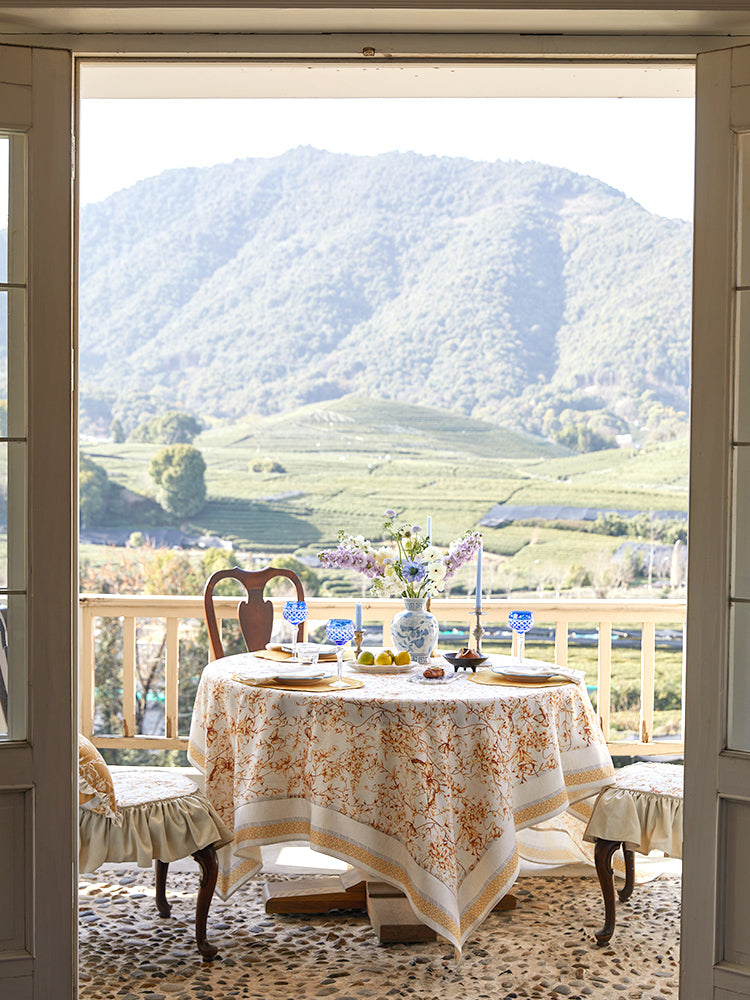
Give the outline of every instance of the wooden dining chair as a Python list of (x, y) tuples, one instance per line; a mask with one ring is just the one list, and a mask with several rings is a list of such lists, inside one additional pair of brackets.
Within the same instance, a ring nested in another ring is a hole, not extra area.
[[(270, 641), (273, 627), (273, 604), (262, 597), (266, 584), (275, 577), (285, 577), (292, 581), (296, 590), (296, 600), (305, 600), (302, 583), (296, 573), (285, 568), (271, 567), (255, 571), (234, 568), (215, 571), (208, 579), (204, 589), (204, 611), (209, 637), (211, 659), (221, 658), (225, 656), (212, 596), (216, 585), (227, 578), (239, 581), (247, 592), (247, 598), (238, 602), (237, 613), (241, 631), (249, 652), (260, 649)], [(298, 626), (298, 642), (304, 639), (304, 623)]]

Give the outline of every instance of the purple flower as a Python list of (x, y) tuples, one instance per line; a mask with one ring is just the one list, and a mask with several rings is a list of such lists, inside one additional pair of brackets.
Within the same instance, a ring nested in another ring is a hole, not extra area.
[(390, 508), (385, 511), (385, 517), (389, 519), (392, 519), (396, 517), (396, 511)]
[(426, 567), (424, 563), (416, 560), (404, 560), (402, 563), (402, 574), (405, 581), (411, 583), (417, 583), (424, 579), (426, 572)]
[(419, 525), (414, 525), (411, 530), (413, 534), (417, 534), (422, 532), (422, 527)]
[(451, 544), (446, 560), (446, 576), (450, 577), (463, 565), (470, 560), (474, 553), (478, 548), (481, 542), (481, 533), (476, 532), (468, 532), (461, 538)]

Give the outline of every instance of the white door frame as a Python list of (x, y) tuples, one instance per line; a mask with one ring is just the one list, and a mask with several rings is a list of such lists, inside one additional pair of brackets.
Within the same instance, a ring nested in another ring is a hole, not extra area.
[[(21, 568), (10, 600), (26, 606), (25, 627), (18, 618), (9, 630), (9, 685), (25, 691), (26, 706), (8, 741), (0, 742), (0, 884), (14, 889), (2, 897), (4, 936), (0, 949), (0, 994), (6, 1000), (67, 1000), (74, 995), (77, 972), (77, 939), (75, 861), (77, 850), (77, 805), (73, 787), (76, 690), (74, 673), (77, 608), (77, 578), (74, 555), (75, 474), (73, 465), (75, 428), (72, 382), (72, 252), (71, 139), (72, 53), (64, 51), (15, 47), (1, 49), (0, 126), (26, 133), (26, 192), (14, 184), (26, 223), (26, 239), (14, 241), (24, 263), (15, 291), (25, 299), (26, 321), (25, 345), (13, 349), (26, 355), (27, 393), (11, 434), (16, 456), (10, 467), (10, 494), (26, 512), (26, 531), (21, 516), (15, 516), (8, 547)], [(16, 362), (13, 393), (24, 378)], [(5, 117), (16, 103), (22, 111), (14, 120)]]
[[(21, 43), (60, 46), (80, 58), (162, 58), (178, 60), (214, 58), (292, 60), (340, 59), (350, 62), (372, 57), (364, 50), (375, 47), (377, 59), (387, 56), (392, 65), (401, 57), (420, 60), (452, 60), (489, 66), (499, 62), (600, 59), (612, 60), (653, 59), (692, 61), (698, 51), (720, 48), (725, 40), (712, 36), (573, 36), (425, 35), (226, 35), (11, 35), (0, 39), (15, 46)], [(48, 692), (38, 700), (39, 718), (46, 718), (51, 733), (61, 720), (56, 706), (65, 705), (65, 728), (69, 726), (70, 744), (58, 760), (64, 759), (68, 785), (64, 790), (48, 788), (39, 807), (46, 819), (70, 808), (73, 798), (70, 777), (73, 770), (72, 749), (75, 697), (72, 670), (67, 678), (63, 667), (52, 680), (44, 671), (36, 690)], [(50, 437), (34, 454), (31, 468), (32, 504), (42, 495), (42, 481), (52, 467), (61, 483), (70, 472), (71, 443), (76, 437), (72, 416), (50, 428)], [(37, 580), (40, 593), (45, 593), (62, 634), (47, 626), (34, 639), (34, 655), (47, 665), (53, 652), (59, 652), (60, 636), (73, 638), (70, 611), (75, 606), (66, 582)], [(57, 520), (51, 519), (45, 533), (40, 530), (37, 557), (41, 557), (43, 542), (59, 567), (71, 558), (69, 532), (59, 531), (66, 516), (69, 530), (74, 521), (74, 500), (64, 498)], [(688, 669), (688, 702), (701, 706), (701, 692), (713, 689), (716, 674), (692, 657)], [(76, 950), (64, 925), (50, 936), (49, 946), (59, 969), (69, 970)], [(711, 507), (705, 453), (696, 445), (691, 454), (692, 470), (700, 469), (700, 481), (691, 503)], [(51, 392), (57, 408), (63, 406), (63, 379), (49, 377), (50, 366), (33, 389), (38, 401), (40, 392)], [(75, 858), (71, 830), (58, 841), (56, 876), (50, 871), (50, 877), (60, 877), (60, 860)], [(49, 187), (50, 198), (35, 211), (55, 213), (55, 203), (64, 204), (69, 196), (57, 183)], [(717, 650), (714, 634), (702, 636), (695, 625), (690, 635), (697, 648)], [(59, 106), (50, 125), (64, 130), (70, 123), (70, 109)], [(56, 365), (67, 368), (71, 359), (59, 349), (63, 341), (70, 349), (69, 331), (57, 341)], [(688, 777), (691, 795), (705, 793), (705, 784)], [(683, 1000), (700, 996), (683, 983)], [(44, 999), (69, 995), (51, 988)], [(688, 867), (699, 861), (688, 845)], [(711, 574), (724, 571), (715, 561), (710, 564)], [(64, 326), (68, 317), (57, 318)]]

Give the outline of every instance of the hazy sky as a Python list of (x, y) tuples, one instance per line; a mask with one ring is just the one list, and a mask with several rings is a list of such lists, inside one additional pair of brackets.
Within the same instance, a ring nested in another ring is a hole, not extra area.
[(369, 99), (83, 100), (80, 145), (80, 187), (82, 203), (98, 201), (139, 180), (176, 167), (211, 165), (240, 158), (273, 156), (302, 144), (337, 152), (369, 154), (398, 150), (484, 160), (531, 160), (561, 166), (599, 178), (661, 216), (693, 219), (694, 103), (692, 99), (515, 99), (511, 98), (427, 99)]

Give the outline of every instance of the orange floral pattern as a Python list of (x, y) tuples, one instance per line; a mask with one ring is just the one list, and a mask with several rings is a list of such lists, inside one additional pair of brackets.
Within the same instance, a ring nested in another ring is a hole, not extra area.
[(462, 676), (449, 685), (413, 684), (400, 675), (368, 675), (362, 689), (315, 693), (283, 691), (252, 687), (233, 680), (231, 674), (256, 669), (259, 663), (248, 653), (211, 663), (204, 671), (196, 697), (188, 756), (205, 774), (207, 795), (235, 835), (234, 845), (222, 852), (218, 889), (225, 898), (258, 868), (253, 851), (259, 844), (306, 838), (315, 846), (403, 889), (418, 915), (460, 948), (473, 928), (511, 887), (519, 871), (515, 830), (555, 815), (571, 803), (611, 782), (614, 771), (599, 725), (583, 687), (571, 684), (544, 688), (480, 687)]

